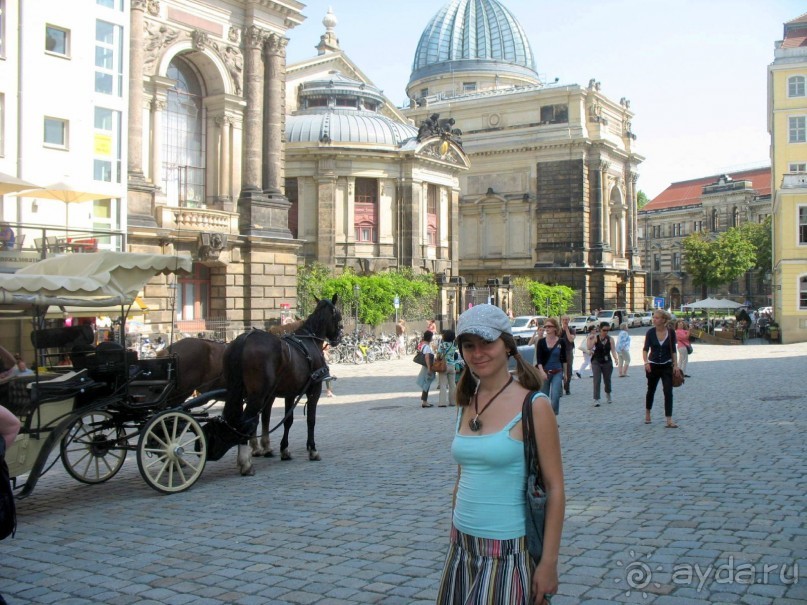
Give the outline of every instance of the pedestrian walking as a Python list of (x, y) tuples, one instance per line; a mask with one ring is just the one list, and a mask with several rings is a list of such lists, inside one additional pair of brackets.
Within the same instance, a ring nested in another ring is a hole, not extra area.
[(421, 390), (421, 407), (426, 408), (434, 407), (428, 403), (428, 397), (431, 386), (436, 374), (432, 371), (432, 365), (434, 358), (434, 352), (431, 347), (431, 343), (433, 339), (433, 332), (426, 330), (423, 335), (422, 339), (417, 348), (419, 352), (423, 353), (426, 365), (422, 366), (416, 381)]
[(689, 353), (692, 349), (690, 339), (690, 335), (689, 326), (685, 320), (678, 320), (675, 325), (675, 334), (677, 343), (678, 365), (686, 378), (690, 376), (687, 374), (688, 360)]
[(397, 357), (400, 359), (402, 355), (406, 352), (406, 323), (404, 319), (400, 319), (395, 327), (396, 335), (396, 340), (397, 342), (396, 347)]
[(614, 364), (618, 363), (614, 339), (609, 335), (610, 327), (609, 322), (602, 322), (598, 333), (594, 338), (590, 351), (594, 382), (593, 383), (593, 407), (600, 407), (600, 392), (601, 382), (604, 383), (604, 388), (607, 404), (612, 403), (612, 387), (611, 380)]
[(583, 362), (580, 368), (576, 373), (578, 378), (582, 378), (582, 372), (585, 372), (588, 368), (589, 378), (593, 378), (593, 372), (591, 364), (591, 355), (590, 350), (593, 345), (594, 339), (596, 336), (596, 326), (593, 325), (589, 327), (588, 334), (583, 338), (579, 348), (583, 355)]
[(559, 336), (559, 324), (556, 318), (548, 318), (544, 324), (546, 335), (537, 342), (535, 355), (536, 365), (543, 383), (541, 391), (550, 398), (552, 408), (556, 416), (559, 414), (559, 403), (563, 386), (563, 381), (567, 362), (565, 342)]
[(454, 331), (447, 329), (442, 332), (442, 339), (440, 345), (438, 346), (436, 356), (445, 360), (446, 364), (446, 371), (441, 372), (437, 372), (438, 377), (439, 395), (438, 407), (456, 406), (456, 374), (457, 360), (460, 356), (456, 344)]
[(570, 386), (573, 368), (576, 332), (575, 328), (570, 326), (570, 317), (564, 314), (561, 318), (561, 327), (559, 335), (564, 344), (566, 352), (566, 363), (564, 373), (563, 385), (565, 394), (570, 395)]
[[(458, 347), (469, 370), (461, 375), (457, 396), (460, 407), (451, 452), (458, 465), (458, 477), (454, 492), (450, 544), (438, 591), (437, 605), (548, 605), (558, 588), (557, 562), (565, 509), (565, 498), (560, 443), (554, 414), (545, 395), (535, 392), (542, 386), (538, 370), (520, 357), (506, 314), (494, 305), (483, 304), (474, 306), (460, 316), (457, 334)], [(542, 555), (537, 566), (526, 549), (526, 468), (521, 426), (523, 403), (532, 396), (532, 412), (536, 430), (535, 439), (547, 497)], [(508, 372), (509, 357), (515, 357), (517, 381)]]
[(673, 395), (672, 378), (673, 370), (676, 366), (676, 360), (673, 352), (676, 348), (676, 339), (675, 332), (667, 326), (671, 318), (670, 314), (662, 309), (656, 309), (653, 313), (653, 327), (646, 333), (643, 350), (644, 367), (647, 379), (645, 424), (651, 424), (651, 412), (656, 389), (659, 381), (662, 382), (666, 423), (666, 428), (679, 428), (672, 418), (673, 406)]
[(618, 359), (618, 377), (627, 377), (631, 359), (630, 351), (631, 343), (631, 337), (628, 331), (627, 323), (623, 322), (619, 327), (620, 331), (616, 341), (616, 348)]

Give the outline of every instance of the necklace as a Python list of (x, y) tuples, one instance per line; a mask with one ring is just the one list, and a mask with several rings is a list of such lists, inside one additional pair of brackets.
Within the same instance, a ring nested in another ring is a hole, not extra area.
[(512, 376), (510, 376), (509, 380), (483, 407), (481, 411), (478, 408), (478, 396), (475, 392), (474, 399), (474, 403), (475, 417), (469, 421), (469, 427), (473, 432), (477, 432), (481, 430), (483, 424), (479, 420), (479, 416), (492, 404), (494, 400), (500, 396), (504, 391), (514, 380)]

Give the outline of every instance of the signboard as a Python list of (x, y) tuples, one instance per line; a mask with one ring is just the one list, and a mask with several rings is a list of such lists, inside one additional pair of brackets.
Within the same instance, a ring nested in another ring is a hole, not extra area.
[(110, 135), (100, 134), (95, 134), (94, 139), (94, 151), (96, 156), (107, 157), (112, 157), (112, 138)]
[(663, 309), (665, 306), (665, 298), (663, 297), (654, 297), (653, 303), (653, 307), (657, 309)]
[(400, 305), (400, 300), (399, 296), (396, 295), (393, 302), (394, 306), (395, 309), (399, 309)]

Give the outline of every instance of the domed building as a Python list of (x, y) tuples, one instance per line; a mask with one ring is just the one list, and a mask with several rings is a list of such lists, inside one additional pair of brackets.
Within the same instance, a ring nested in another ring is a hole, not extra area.
[(638, 166), (644, 158), (637, 153), (629, 99), (612, 100), (594, 77), (585, 85), (541, 82), (527, 35), (513, 14), (499, 0), (451, 0), (427, 23), (416, 49), (407, 91), (411, 105), (404, 113), (417, 124), (434, 113), (453, 119), (462, 129), (463, 146), (472, 167), (460, 175), (459, 232), (459, 272), (484, 300), (491, 296), (503, 306), (504, 290), (491, 287), (508, 277), (525, 276), (538, 281), (568, 285), (580, 293), (578, 309), (611, 308), (644, 309), (645, 279), (637, 246), (636, 205)]
[(454, 137), (420, 131), (404, 116), (340, 49), (335, 34), (336, 19), (330, 11), (323, 21), (326, 31), (317, 47), (319, 54), (311, 59), (287, 66), (286, 100), (290, 113), (285, 119), (285, 192), (291, 204), (288, 223), (293, 236), (303, 242), (301, 254), (307, 262), (317, 261), (339, 271), (349, 267), (362, 274), (396, 267), (410, 267), (429, 273), (444, 274), (457, 270), (459, 175), (468, 169), (467, 157)]

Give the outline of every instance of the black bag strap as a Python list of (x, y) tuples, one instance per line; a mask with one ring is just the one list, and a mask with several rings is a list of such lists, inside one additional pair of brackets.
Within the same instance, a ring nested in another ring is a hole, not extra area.
[(538, 391), (530, 391), (525, 398), (522, 408), (522, 429), (524, 445), (525, 459), (528, 475), (534, 469), (536, 477), (536, 484), (543, 492), (544, 486), (536, 444), (535, 430), (532, 409), (533, 400)]

